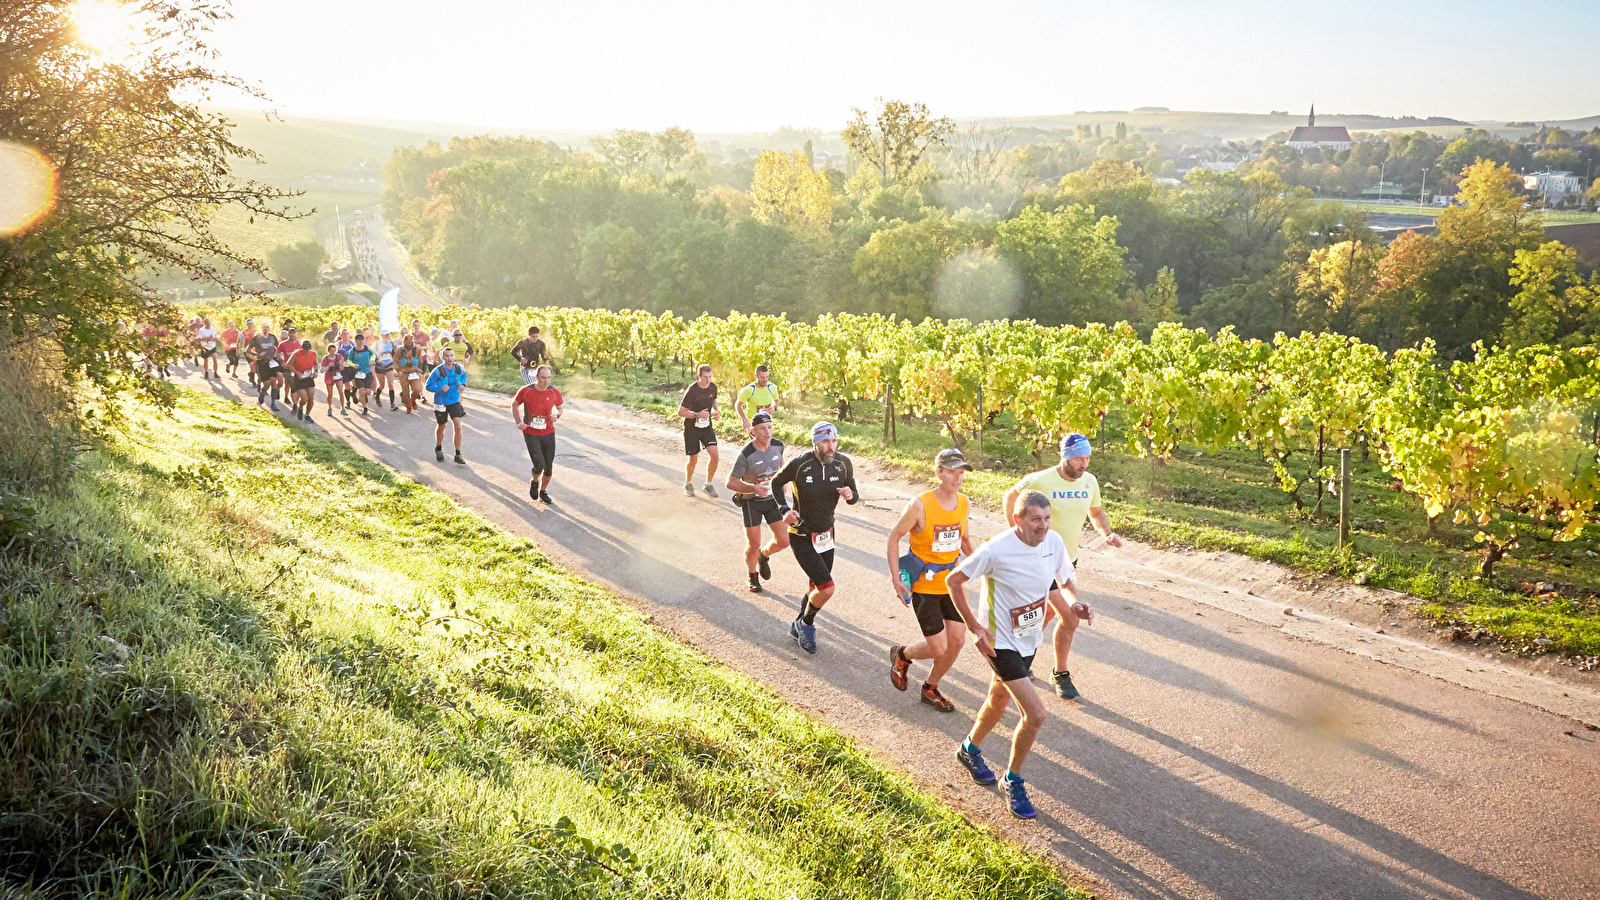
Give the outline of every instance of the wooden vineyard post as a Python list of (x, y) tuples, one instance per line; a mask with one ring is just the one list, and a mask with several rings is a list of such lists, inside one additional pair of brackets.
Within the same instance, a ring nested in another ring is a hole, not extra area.
[(1340, 449), (1339, 506), (1338, 545), (1341, 549), (1349, 546), (1350, 480), (1350, 473), (1351, 453), (1350, 449)]

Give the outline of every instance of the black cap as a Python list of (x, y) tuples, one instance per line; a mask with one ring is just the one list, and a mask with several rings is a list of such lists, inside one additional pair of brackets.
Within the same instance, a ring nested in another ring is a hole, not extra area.
[(772, 417), (767, 412), (757, 412), (751, 419), (751, 424), (752, 426), (760, 424), (769, 423), (772, 421)]
[(936, 461), (939, 468), (974, 470), (973, 466), (965, 460), (961, 450), (954, 448), (949, 448), (942, 451), (937, 455)]

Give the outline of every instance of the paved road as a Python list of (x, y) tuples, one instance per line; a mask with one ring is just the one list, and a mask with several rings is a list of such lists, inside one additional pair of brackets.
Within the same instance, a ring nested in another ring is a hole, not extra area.
[[(950, 756), (982, 697), (988, 669), (969, 648), (944, 684), (958, 714), (940, 715), (887, 683), (886, 646), (916, 637), (915, 619), (891, 597), (882, 544), (909, 487), (866, 463), (858, 467), (866, 503), (840, 510), (837, 595), (819, 620), (820, 655), (802, 655), (786, 635), (806, 579), (787, 556), (774, 560), (773, 594), (745, 592), (739, 517), (729, 501), (681, 495), (681, 438), (638, 414), (592, 401), (571, 401), (559, 432), (553, 509), (528, 502), (526, 456), (503, 395), (470, 395), (464, 467), (432, 460), (432, 417), (317, 418), (317, 427), (350, 442), (359, 452), (456, 498), (492, 521), (535, 540), (553, 558), (612, 586), (677, 635), (859, 739), (957, 808), (1094, 882), (1105, 896), (1140, 898), (1561, 898), (1600, 898), (1600, 731), (1510, 697), (1523, 697), (1595, 722), (1600, 705), (1593, 683), (1563, 683), (1374, 628), (1345, 596), (1322, 599), (1351, 608), (1338, 618), (1308, 608), (1284, 615), (1286, 588), (1266, 566), (1211, 554), (1172, 555), (1137, 547), (1113, 552), (1086, 541), (1082, 577), (1101, 618), (1078, 638), (1072, 669), (1085, 694), (1081, 703), (1048, 698), (1049, 717), (1025, 771), (1042, 814), (1034, 823), (1013, 821), (993, 789), (973, 786)], [(991, 737), (990, 758), (1003, 759), (1009, 730)], [(231, 381), (208, 388), (229, 397), (244, 395)], [(995, 521), (974, 518), (980, 536), (999, 531)]]
[(374, 208), (365, 211), (359, 219), (353, 222), (351, 227), (365, 227), (368, 242), (374, 251), (379, 271), (373, 284), (380, 292), (387, 291), (390, 287), (399, 286), (401, 290), (399, 299), (401, 307), (409, 306), (422, 309), (433, 309), (441, 306), (440, 302), (412, 282), (383, 235), (381, 214)]

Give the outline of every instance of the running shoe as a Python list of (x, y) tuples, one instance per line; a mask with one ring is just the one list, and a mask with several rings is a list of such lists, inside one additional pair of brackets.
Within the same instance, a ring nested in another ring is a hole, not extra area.
[(953, 712), (955, 708), (953, 703), (946, 698), (936, 687), (923, 683), (921, 691), (921, 698), (922, 702), (931, 706), (940, 712), (945, 713)]
[(684, 495), (691, 497), (695, 494), (692, 486), (692, 482), (686, 482), (684, 485)]
[(536, 501), (540, 499), (538, 487), (537, 488), (538, 482), (535, 480), (530, 482), (529, 494), (531, 499)]
[(270, 405), (271, 411), (275, 412), (279, 412), (279, 407), (276, 399), (275, 398), (271, 400)]
[(1027, 797), (1023, 779), (1013, 774), (1008, 771), (1002, 782), (1002, 789), (1007, 799), (1009, 808), (1013, 816), (1022, 819), (1032, 819), (1036, 817), (1036, 810)]
[(815, 636), (815, 626), (807, 624), (802, 619), (797, 619), (791, 624), (790, 635), (804, 652), (814, 655), (818, 652)]
[(444, 453), (441, 447), (436, 447), (436, 461), (443, 462), (445, 458)]
[(345, 408), (341, 408), (340, 412), (344, 417), (348, 417), (348, 410)]
[(717, 498), (719, 496), (714, 486), (709, 481), (704, 485), (704, 490), (707, 495), (713, 498)]
[(1069, 671), (1052, 670), (1051, 678), (1057, 694), (1064, 699), (1071, 700), (1078, 698), (1080, 693), (1073, 682)]
[(749, 579), (748, 590), (752, 593), (762, 593), (764, 589), (760, 583), (759, 576), (755, 573), (750, 573)]
[(766, 555), (758, 552), (759, 570), (759, 575), (762, 580), (770, 580), (772, 576), (769, 559)]
[(980, 749), (974, 746), (969, 752), (963, 743), (959, 744), (955, 755), (957, 760), (968, 772), (974, 782), (983, 785), (990, 785), (995, 783), (997, 779), (995, 775), (985, 762)]
[(466, 461), (460, 451), (456, 451), (454, 455), (454, 462), (457, 464), (465, 464)]
[(908, 687), (908, 673), (910, 662), (903, 654), (904, 645), (893, 645), (890, 649), (890, 668), (889, 677), (894, 688), (899, 691), (906, 691)]
[(547, 491), (541, 490), (539, 493), (539, 498), (541, 502), (547, 505), (553, 505), (553, 500)]

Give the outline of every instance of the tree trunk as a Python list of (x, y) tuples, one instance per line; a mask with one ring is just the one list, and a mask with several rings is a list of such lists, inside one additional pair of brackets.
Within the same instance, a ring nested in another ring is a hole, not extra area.
[(1506, 548), (1492, 539), (1485, 541), (1485, 555), (1480, 570), (1480, 575), (1484, 581), (1492, 581), (1494, 565), (1504, 557)]
[(841, 422), (849, 421), (849, 404), (847, 400), (841, 398), (838, 402), (838, 417)]

